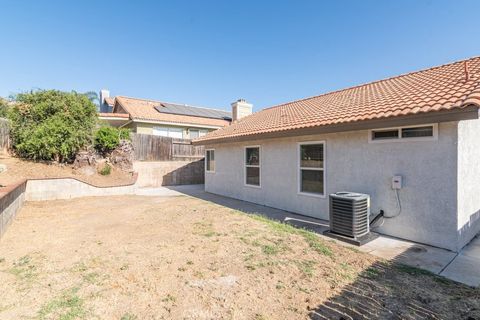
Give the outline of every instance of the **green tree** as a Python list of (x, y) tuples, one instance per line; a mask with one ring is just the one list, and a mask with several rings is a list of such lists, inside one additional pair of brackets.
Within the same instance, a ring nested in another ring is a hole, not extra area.
[(15, 96), (15, 102), (9, 111), (9, 117), (11, 121), (11, 135), (13, 148), (19, 156), (32, 159), (55, 160), (61, 162), (66, 162), (72, 159), (76, 152), (87, 145), (91, 145), (93, 138), (93, 134), (97, 121), (96, 106), (83, 94), (63, 92), (55, 90), (40, 90), (26, 93), (22, 93)]
[(7, 116), (8, 111), (9, 107), (10, 106), (8, 101), (7, 100), (0, 97), (0, 117), (2, 118), (6, 118)]
[(91, 102), (95, 104), (99, 104), (99, 97), (97, 92), (93, 91), (90, 91), (83, 93)]

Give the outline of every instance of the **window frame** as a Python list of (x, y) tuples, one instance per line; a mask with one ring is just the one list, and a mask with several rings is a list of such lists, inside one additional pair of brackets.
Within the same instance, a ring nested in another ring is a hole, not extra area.
[[(326, 170), (327, 164), (327, 154), (326, 143), (325, 139), (320, 141), (306, 141), (298, 142), (297, 145), (297, 194), (302, 196), (306, 196), (320, 198), (326, 198), (327, 194)], [(305, 145), (315, 145), (318, 144), (323, 144), (323, 168), (301, 167), (301, 147)], [(323, 171), (323, 194), (302, 191), (302, 170)]]
[[(260, 189), (262, 185), (262, 176), (261, 178), (262, 172), (262, 168), (261, 170), (263, 156), (262, 155), (262, 149), (260, 145), (252, 145), (248, 146), (244, 146), (243, 151), (243, 161), (244, 173), (243, 178), (244, 186), (247, 187), (255, 188)], [(257, 185), (247, 184), (247, 167), (258, 167), (259, 169), (259, 185)], [(250, 148), (258, 148), (259, 150), (259, 164), (257, 165), (247, 165), (246, 160), (247, 149), (249, 149)]]
[[(368, 143), (393, 143), (415, 141), (438, 141), (438, 123), (430, 123), (428, 124), (412, 125), (408, 126), (404, 126), (385, 128), (380, 128), (372, 129), (368, 130)], [(406, 137), (407, 138), (402, 137), (402, 130), (412, 128), (419, 128), (421, 127), (432, 127), (433, 135), (428, 137), (410, 137), (412, 138)], [(373, 139), (373, 133), (376, 131), (392, 131), (397, 129), (398, 133), (398, 137), (393, 139)]]
[(215, 149), (211, 148), (209, 149), (205, 149), (205, 172), (208, 173), (215, 173), (215, 165), (213, 170), (208, 170), (207, 167), (208, 158), (207, 155), (208, 152), (212, 152), (213, 150), (214, 158), (214, 162), (215, 160)]
[[(173, 138), (174, 139), (184, 139), (184, 129), (181, 127), (162, 126), (152, 126), (152, 135), (156, 136)], [(181, 132), (182, 137), (180, 138), (172, 137), (169, 135), (171, 130), (173, 131), (171, 132)], [(163, 129), (166, 129), (167, 134), (166, 136), (162, 135), (159, 135), (155, 134), (156, 129), (157, 130), (159, 131)]]
[[(189, 128), (188, 131), (188, 135), (189, 139), (191, 139), (192, 140), (200, 137), (200, 129), (195, 129)], [(193, 132), (197, 132), (198, 134), (199, 135), (195, 138), (192, 138), (191, 133)]]

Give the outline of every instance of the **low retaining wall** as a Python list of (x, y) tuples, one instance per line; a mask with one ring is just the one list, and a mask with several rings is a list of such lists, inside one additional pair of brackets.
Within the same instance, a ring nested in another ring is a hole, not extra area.
[(22, 182), (0, 189), (0, 239), (6, 231), (6, 230), (15, 217), (17, 213), (22, 206), (25, 199), (26, 181), (22, 181)]
[(58, 200), (92, 196), (108, 196), (119, 195), (134, 194), (135, 190), (135, 184), (111, 187), (97, 187), (72, 178), (56, 178), (54, 179), (42, 179), (28, 180), (26, 187), (26, 195), (25, 200), (30, 201)]
[(167, 161), (163, 162), (140, 162), (135, 164), (136, 168), (141, 174), (136, 173), (135, 182), (130, 184), (121, 186), (101, 187), (96, 186), (71, 178), (30, 179), (4, 188), (0, 188), (0, 238), (1, 238), (23, 204), (24, 201), (41, 201), (67, 199), (96, 196), (135, 195), (138, 187), (187, 184), (199, 184), (203, 183), (203, 161), (190, 162), (188, 161)]
[(140, 187), (152, 187), (177, 185), (204, 184), (204, 160), (202, 159), (197, 161), (162, 161), (148, 162), (138, 161), (134, 162), (134, 171), (138, 173), (137, 186)]

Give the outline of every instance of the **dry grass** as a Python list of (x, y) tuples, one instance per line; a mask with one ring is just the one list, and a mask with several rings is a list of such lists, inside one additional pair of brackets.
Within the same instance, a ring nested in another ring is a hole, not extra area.
[(112, 186), (123, 185), (131, 183), (134, 181), (132, 174), (111, 167), (109, 175), (103, 175), (99, 173), (95, 173), (91, 175), (87, 175), (78, 170), (75, 170), (71, 164), (62, 165), (45, 162), (37, 162), (19, 159), (5, 154), (0, 154), (0, 164), (3, 164), (7, 166), (7, 171), (0, 173), (0, 185), (8, 185), (19, 182), (24, 179), (33, 178), (74, 178), (84, 182), (98, 186)]
[(63, 201), (28, 203), (0, 242), (0, 319), (205, 319), (284, 319), (321, 318), (320, 314), (327, 319), (444, 318), (480, 318), (480, 292), (415, 269), (395, 265), (321, 239), (312, 233), (256, 216), (246, 215), (224, 207), (189, 197), (155, 198), (129, 196), (125, 197), (91, 198)]

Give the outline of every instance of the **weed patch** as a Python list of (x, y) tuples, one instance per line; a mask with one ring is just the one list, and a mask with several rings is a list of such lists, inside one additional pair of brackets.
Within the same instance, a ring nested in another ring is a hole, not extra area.
[(135, 320), (139, 318), (135, 315), (130, 313), (126, 313), (119, 319), (122, 320)]
[(42, 306), (42, 307), (38, 313), (38, 318), (43, 320), (44, 319), (52, 319), (66, 320), (81, 319), (85, 318), (87, 312), (84, 306), (84, 300), (77, 295), (79, 288), (72, 288), (62, 293), (62, 295), (54, 299)]
[(297, 261), (296, 264), (299, 269), (304, 275), (309, 277), (313, 276), (315, 269), (315, 265), (318, 263), (315, 261), (310, 260), (307, 260), (303, 261)]
[(37, 269), (35, 265), (34, 265), (30, 256), (26, 255), (14, 262), (12, 268), (9, 269), (8, 272), (16, 276), (18, 280), (27, 282), (31, 281), (35, 278), (37, 277)]
[(293, 226), (286, 223), (281, 223), (273, 220), (261, 215), (251, 215), (250, 217), (267, 225), (270, 229), (278, 234), (286, 234), (299, 235), (303, 237), (311, 249), (315, 251), (320, 254), (331, 257), (333, 256), (333, 252), (330, 247), (326, 245), (324, 240), (318, 237), (318, 235), (313, 232), (303, 229), (297, 228)]

